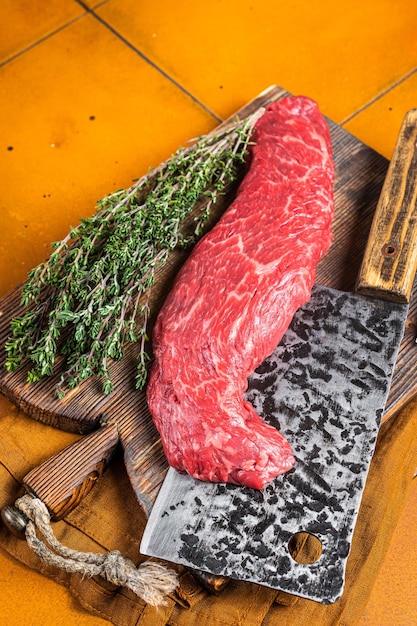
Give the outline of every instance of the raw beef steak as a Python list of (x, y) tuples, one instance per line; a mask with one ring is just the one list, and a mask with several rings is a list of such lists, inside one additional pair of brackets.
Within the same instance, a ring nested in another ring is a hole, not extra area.
[(266, 423), (244, 398), (248, 377), (278, 344), (298, 307), (308, 300), (315, 278), (316, 265), (330, 245), (333, 210), (333, 185), (334, 173), (329, 130), (315, 103), (306, 97), (289, 97), (269, 105), (255, 127), (249, 169), (239, 188), (236, 198), (217, 224), (196, 246), (178, 275), (157, 319), (153, 337), (155, 361), (151, 371), (147, 392), (149, 408), (160, 433), (168, 462), (179, 471), (207, 481), (229, 482), (259, 488), (280, 474), (292, 468), (295, 462), (289, 444), (279, 431)]

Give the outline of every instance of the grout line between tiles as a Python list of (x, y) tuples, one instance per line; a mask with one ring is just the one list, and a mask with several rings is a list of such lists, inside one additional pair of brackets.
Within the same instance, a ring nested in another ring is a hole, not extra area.
[(189, 91), (142, 52), (134, 45), (98, 14), (84, 3), (83, 0), (75, 0), (84, 10), (97, 20), (100, 24), (106, 28), (115, 36), (151, 66), (159, 72), (162, 76), (168, 80), (203, 109), (218, 122), (224, 121), (206, 105), (202, 102)]
[[(0, 61), (0, 68), (5, 65), (37, 46), (37, 45), (42, 43), (51, 37), (57, 34), (77, 21), (82, 18), (85, 17), (86, 13), (83, 13), (76, 17), (63, 24), (58, 28), (50, 32), (46, 35), (40, 38), (31, 44), (28, 45), (4, 60), (5, 61)], [(94, 9), (99, 8), (105, 4), (110, 0), (102, 0), (96, 4), (95, 3)], [(75, 0), (74, 1), (75, 3), (80, 4)]]
[[(108, 2), (110, 1), (108, 0), (103, 0), (96, 2), (92, 8), (94, 10), (95, 10), (102, 7), (102, 6)], [(73, 1), (77, 3), (79, 2), (76, 0)]]
[(69, 21), (64, 23), (58, 28), (50, 32), (46, 35), (38, 39), (33, 43), (28, 45), (4, 60), (0, 62), (0, 68), (7, 64), (11, 62), (25, 53), (29, 51), (65, 29), (81, 19), (85, 17), (85, 13), (83, 13)]
[(380, 93), (365, 104), (356, 111), (344, 119), (340, 124), (342, 126), (350, 121), (369, 107), (389, 93), (391, 91), (397, 87), (411, 77), (417, 72), (417, 68), (414, 68), (409, 72)]

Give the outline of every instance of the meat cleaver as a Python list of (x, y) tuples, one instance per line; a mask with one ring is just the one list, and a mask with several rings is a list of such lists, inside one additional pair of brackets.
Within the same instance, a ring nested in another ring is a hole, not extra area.
[(376, 210), (354, 294), (316, 285), (309, 302), (296, 313), (290, 327), (274, 352), (249, 378), (246, 396), (267, 422), (280, 429), (290, 442), (297, 462), (295, 468), (271, 482), (260, 491), (230, 484), (202, 482), (170, 468), (152, 509), (141, 544), (141, 553), (213, 574), (256, 583), (327, 604), (337, 601), (343, 590), (346, 564), (363, 491), (388, 393), (398, 350), (403, 335), (417, 264), (417, 109), (406, 114)]

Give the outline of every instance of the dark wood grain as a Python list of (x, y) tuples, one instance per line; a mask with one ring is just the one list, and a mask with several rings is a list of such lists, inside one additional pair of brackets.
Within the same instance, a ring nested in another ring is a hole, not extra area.
[[(69, 392), (61, 402), (55, 397), (54, 388), (60, 377), (62, 363), (57, 364), (55, 376), (30, 386), (26, 383), (27, 365), (13, 373), (7, 373), (3, 366), (5, 358), (4, 345), (9, 333), (10, 320), (19, 310), (21, 287), (17, 288), (0, 301), (0, 391), (33, 418), (58, 428), (84, 434), (110, 423), (116, 423), (124, 451), (127, 471), (139, 502), (146, 513), (150, 509), (167, 470), (167, 466), (159, 438), (148, 411), (144, 393), (135, 390), (136, 346), (128, 346), (123, 361), (112, 363), (111, 372), (115, 388), (109, 396), (102, 395), (100, 381), (90, 379), (77, 389)], [(333, 245), (318, 267), (317, 280), (322, 284), (345, 290), (353, 290), (355, 285), (373, 216), (388, 166), (387, 160), (334, 123), (330, 122), (336, 171), (335, 194), (336, 208)], [(405, 337), (402, 343), (384, 419), (392, 418), (417, 392), (415, 335), (417, 316), (417, 294), (411, 297), (410, 310)], [(153, 297), (153, 320), (185, 257), (183, 253), (174, 253), (159, 275)], [(243, 117), (287, 94), (280, 87), (271, 87), (235, 115)], [(214, 219), (218, 219), (233, 196), (234, 189), (230, 188), (228, 195), (217, 206)]]
[(410, 300), (417, 268), (417, 109), (408, 111), (404, 119), (379, 199), (371, 226), (370, 235), (357, 281), (357, 291), (362, 294), (408, 304)]
[(119, 441), (118, 431), (116, 424), (111, 424), (89, 434), (69, 446), (29, 472), (23, 479), (23, 484), (27, 492), (42, 500), (47, 507), (52, 519), (56, 521), (65, 518), (92, 489), (108, 465)]

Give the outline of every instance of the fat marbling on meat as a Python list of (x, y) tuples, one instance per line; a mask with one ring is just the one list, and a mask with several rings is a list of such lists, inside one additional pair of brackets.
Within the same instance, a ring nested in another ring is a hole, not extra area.
[(169, 464), (178, 470), (207, 481), (236, 483), (259, 489), (278, 475), (291, 469), (295, 462), (289, 443), (278, 430), (267, 424), (244, 397), (248, 377), (278, 344), (297, 309), (309, 299), (319, 261), (330, 246), (332, 235), (334, 169), (329, 129), (315, 102), (308, 98), (301, 96), (285, 98), (271, 104), (255, 125), (248, 169), (234, 200), (216, 225), (195, 247), (177, 276), (172, 289), (158, 315), (153, 335), (154, 360), (147, 388), (148, 406), (158, 429)]

